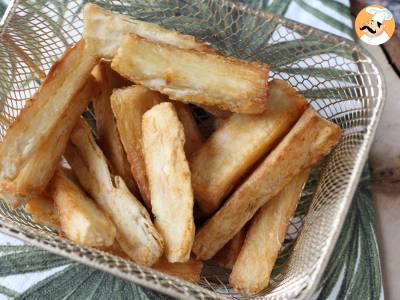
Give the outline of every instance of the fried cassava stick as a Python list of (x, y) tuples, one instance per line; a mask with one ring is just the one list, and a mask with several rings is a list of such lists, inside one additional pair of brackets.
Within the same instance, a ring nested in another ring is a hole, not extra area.
[(175, 31), (166, 29), (153, 23), (143, 22), (124, 15), (115, 14), (101, 8), (93, 4), (86, 4), (84, 8), (84, 37), (87, 41), (90, 49), (99, 56), (105, 58), (112, 58), (116, 53), (125, 35), (129, 33), (134, 33), (145, 38), (187, 49), (196, 49), (200, 51), (214, 52), (215, 50), (206, 43), (196, 40), (193, 36), (181, 34)]
[(260, 63), (245, 61), (220, 55), (179, 48), (169, 45), (144, 39), (134, 34), (130, 34), (125, 37), (112, 62), (112, 68), (125, 77), (136, 83), (168, 95), (170, 99), (209, 106), (216, 106), (222, 109), (240, 113), (256, 114), (261, 113), (266, 109), (268, 82), (268, 66)]
[(224, 198), (236, 185), (241, 178), (251, 169), (254, 164), (269, 152), (290, 129), (307, 107), (307, 102), (304, 97), (288, 84), (280, 80), (273, 80), (270, 84), (267, 109), (262, 115), (250, 115), (234, 114), (219, 127), (199, 150), (194, 153), (190, 160), (190, 165), (192, 173), (192, 183), (196, 201), (204, 214), (210, 215), (219, 207)]
[(84, 192), (60, 170), (58, 170), (49, 184), (49, 193), (53, 199), (58, 213), (61, 226), (61, 230), (66, 237), (75, 242), (81, 245), (91, 247), (100, 247), (112, 245), (116, 236), (116, 229), (114, 225), (110, 220)]
[(60, 230), (60, 226), (59, 217), (53, 200), (50, 196), (45, 193), (35, 196), (26, 204), (25, 209), (26, 211), (31, 214), (33, 221), (40, 224), (44, 225), (49, 226), (55, 229)]
[(144, 160), (142, 146), (142, 117), (145, 112), (155, 105), (163, 101), (163, 97), (157, 92), (152, 91), (144, 87), (138, 86), (133, 86), (122, 89), (118, 89), (114, 91), (111, 97), (111, 104), (116, 121), (119, 134), (130, 164), (131, 172), (134, 177), (147, 208), (151, 209), (150, 194)]
[(111, 69), (109, 62), (101, 61), (95, 68), (92, 73), (96, 80), (99, 90), (99, 95), (94, 99), (93, 103), (96, 122), (96, 130), (98, 137), (100, 146), (104, 154), (110, 163), (115, 175), (118, 175), (122, 177), (130, 190), (135, 193), (137, 192), (136, 184), (131, 173), (126, 154), (120, 139), (114, 115), (111, 108), (110, 98), (114, 89), (123, 87), (129, 84), (129, 82)]
[(155, 263), (163, 253), (163, 242), (161, 237), (153, 225), (147, 210), (143, 206), (131, 193), (121, 177), (111, 175), (104, 155), (101, 150), (97, 145), (88, 126), (85, 121), (81, 119), (75, 127), (72, 133), (65, 155), (67, 160), (71, 166), (81, 185), (92, 197), (113, 222), (117, 229), (117, 240), (124, 251), (128, 254), (131, 259), (140, 264), (149, 266)]
[(243, 245), (229, 278), (230, 285), (245, 295), (258, 293), (268, 286), (270, 275), (287, 232), (290, 219), (293, 215), (301, 193), (302, 188), (309, 175), (309, 169), (295, 176), (289, 184), (276, 196), (264, 205), (256, 214), (252, 220)]
[(85, 43), (81, 41), (69, 49), (52, 67), (47, 77), (33, 97), (31, 102), (24, 108), (12, 126), (8, 129), (5, 137), (0, 146), (0, 187), (1, 193), (5, 200), (14, 207), (24, 203), (36, 194), (40, 194), (44, 189), (54, 173), (66, 144), (70, 132), (77, 119), (86, 107), (95, 88), (88, 83), (91, 70), (96, 64), (98, 60), (85, 50)]
[(338, 126), (322, 118), (312, 109), (312, 108), (308, 108), (288, 134), (257, 168), (232, 195), (217, 213), (210, 218), (197, 234), (192, 250), (198, 259), (205, 260), (212, 257), (252, 218), (259, 208), (280, 192), (283, 187), (289, 183), (292, 178), (303, 170), (315, 164), (324, 156), (329, 153), (332, 148), (339, 140), (342, 131)]
[(184, 153), (184, 132), (182, 124), (179, 121), (175, 110), (172, 104), (165, 102), (155, 106), (144, 114), (142, 122), (143, 138), (143, 146), (146, 169), (149, 180), (151, 196), (152, 211), (155, 217), (155, 225), (162, 235), (164, 239), (166, 248), (165, 255), (169, 262), (185, 262), (189, 260), (191, 250), (195, 232), (195, 228), (193, 216), (193, 196), (189, 166)]

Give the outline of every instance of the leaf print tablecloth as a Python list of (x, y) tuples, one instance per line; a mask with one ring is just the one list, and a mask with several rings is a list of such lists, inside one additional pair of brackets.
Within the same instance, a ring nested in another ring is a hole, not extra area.
[[(0, 234), (0, 300), (13, 298), (30, 299), (165, 299), (170, 298), (163, 295), (122, 280), (113, 276), (28, 245), (7, 236)], [(320, 288), (312, 298), (316, 299), (383, 299), (380, 265), (374, 223), (374, 214), (371, 195), (369, 173), (366, 166), (351, 208), (334, 252), (320, 284)], [(238, 2), (246, 3), (257, 9), (269, 11), (353, 40), (353, 24), (350, 13), (348, 0), (243, 0)], [(7, 6), (5, 0), (0, 0), (0, 17), (4, 12)]]

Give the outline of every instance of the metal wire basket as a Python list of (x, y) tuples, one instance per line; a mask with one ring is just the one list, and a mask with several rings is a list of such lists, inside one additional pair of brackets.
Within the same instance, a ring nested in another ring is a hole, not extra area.
[[(224, 0), (193, 1), (175, 0), (132, 0), (127, 2), (119, 1), (97, 1), (99, 5), (119, 13), (128, 14), (136, 18), (156, 23), (201, 38), (226, 53), (244, 59), (258, 60), (271, 65), (271, 78), (283, 79), (305, 94), (311, 105), (323, 116), (339, 124), (343, 130), (343, 138), (329, 158), (314, 171), (305, 188), (280, 254), (269, 287), (257, 296), (266, 299), (297, 299), (309, 297), (316, 288), (330, 256), (349, 207), (381, 113), (385, 95), (384, 83), (379, 69), (371, 57), (359, 46), (349, 41), (286, 19), (258, 11)], [(4, 136), (8, 128), (28, 99), (32, 96), (54, 61), (63, 53), (67, 46), (80, 40), (83, 28), (80, 12), (84, 1), (34, 0), (12, 1), (0, 24), (0, 135)], [(21, 239), (42, 248), (176, 297), (209, 299), (241, 296), (227, 286), (227, 272), (206, 264), (200, 284), (196, 285), (133, 263), (95, 249), (81, 247), (61, 237), (51, 228), (34, 223), (22, 209), (14, 211), (0, 200), (0, 231)]]

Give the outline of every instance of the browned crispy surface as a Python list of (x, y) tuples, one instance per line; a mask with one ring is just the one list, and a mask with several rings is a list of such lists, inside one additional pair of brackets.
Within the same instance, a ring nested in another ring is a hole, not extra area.
[(287, 83), (281, 80), (273, 80), (270, 84), (269, 94), (265, 113), (258, 115), (250, 115), (234, 114), (222, 123), (216, 131), (210, 136), (206, 142), (190, 159), (190, 163), (192, 174), (192, 183), (196, 201), (205, 215), (211, 215), (220, 205), (224, 199), (235, 187), (243, 176), (282, 139), (308, 106), (306, 99)]
[(212, 261), (216, 263), (217, 265), (228, 269), (232, 269), (235, 262), (242, 248), (246, 235), (247, 230), (245, 226), (212, 258)]
[(109, 219), (97, 206), (93, 200), (86, 196), (84, 192), (60, 170), (58, 170), (49, 184), (49, 193), (53, 198), (58, 213), (61, 226), (61, 230), (67, 238), (83, 246), (94, 247), (111, 246), (114, 242), (116, 235), (116, 229), (114, 225)]
[(195, 228), (193, 214), (193, 205), (194, 205), (189, 166), (184, 153), (184, 143), (185, 139), (183, 127), (178, 118), (175, 110), (173, 104), (165, 102), (155, 106), (149, 110), (143, 115), (142, 126), (143, 150), (145, 161), (146, 170), (149, 181), (151, 196), (152, 211), (155, 217), (155, 225), (163, 237), (165, 242), (165, 256), (169, 262), (173, 263), (178, 262), (185, 262), (189, 260), (195, 232)]
[(110, 163), (113, 170), (114, 174), (122, 177), (130, 190), (137, 195), (138, 192), (137, 187), (130, 170), (130, 167), (127, 159), (126, 154), (120, 139), (114, 115), (111, 108), (110, 98), (114, 89), (129, 85), (129, 82), (111, 69), (110, 63), (102, 60), (95, 68), (92, 73), (95, 78), (99, 88), (100, 93), (93, 102), (95, 116), (96, 118), (96, 129), (100, 146), (104, 154)]
[(28, 213), (30, 213), (34, 222), (48, 226), (58, 230), (60, 230), (60, 226), (59, 217), (52, 198), (47, 195), (46, 193), (42, 193), (42, 194), (35, 196), (26, 204), (25, 209)]
[(86, 107), (94, 88), (84, 88), (90, 75), (91, 70), (97, 62), (85, 49), (85, 45), (83, 40), (69, 49), (52, 67), (46, 79), (34, 96), (30, 104), (24, 108), (18, 118), (8, 130), (6, 136), (0, 146), (0, 187), (2, 195), (12, 206), (18, 206), (34, 195), (42, 192), (53, 174), (63, 151), (70, 131), (76, 120)]
[(229, 280), (231, 286), (240, 292), (245, 295), (258, 293), (268, 286), (271, 273), (287, 232), (290, 219), (293, 215), (303, 187), (309, 175), (309, 169), (295, 176), (288, 185), (284, 187), (280, 193), (268, 202), (257, 212), (252, 221), (239, 255), (233, 267)]
[(200, 277), (203, 267), (203, 262), (192, 258), (186, 262), (182, 263), (169, 263), (166, 259), (162, 257), (156, 264), (152, 266), (152, 268), (170, 275), (178, 277), (192, 282), (196, 282), (200, 281)]
[(340, 137), (341, 131), (338, 126), (322, 118), (312, 109), (312, 108), (308, 108), (285, 138), (281, 142), (233, 194), (216, 214), (207, 221), (197, 234), (192, 250), (198, 259), (205, 260), (212, 257), (253, 217), (257, 210), (278, 193), (295, 175), (317, 163), (321, 158), (329, 153)]
[(142, 148), (142, 115), (153, 106), (164, 100), (163, 96), (158, 93), (141, 86), (132, 86), (126, 88), (114, 90), (111, 99), (111, 103), (119, 134), (130, 164), (131, 172), (134, 177), (147, 208), (151, 209), (150, 193), (149, 189)]
[(182, 124), (184, 129), (185, 137), (185, 147), (184, 145), (186, 157), (190, 157), (193, 152), (200, 148), (204, 141), (204, 137), (203, 137), (197, 124), (190, 108), (187, 104), (181, 103), (174, 101), (173, 104), (176, 110), (179, 120)]
[(112, 68), (125, 77), (137, 83), (167, 95), (174, 100), (209, 106), (216, 106), (222, 109), (240, 113), (257, 114), (262, 112), (266, 109), (268, 82), (268, 66), (260, 63), (246, 61), (211, 53), (200, 52), (195, 50), (179, 48), (169, 45), (144, 39), (134, 34), (130, 34), (125, 37), (112, 62)]
[(72, 132), (70, 141), (65, 152), (65, 156), (81, 185), (85, 190), (97, 203), (106, 214), (110, 217), (117, 229), (117, 240), (124, 252), (128, 254), (131, 259), (139, 264), (149, 266), (155, 263), (161, 257), (164, 247), (163, 241), (160, 235), (155, 228), (146, 209), (131, 193), (121, 177), (111, 175), (106, 159), (101, 150), (96, 143), (90, 129), (82, 118), (77, 124)]
[(188, 49), (195, 49), (199, 51), (212, 52), (216, 52), (213, 48), (207, 44), (197, 40), (192, 35), (185, 35), (175, 31), (166, 29), (156, 24), (137, 20), (124, 15), (112, 13), (93, 4), (86, 4), (84, 8), (84, 37), (88, 44), (91, 50), (99, 56), (105, 58), (113, 58), (126, 34), (133, 33), (143, 37), (147, 39), (169, 44), (178, 47)]

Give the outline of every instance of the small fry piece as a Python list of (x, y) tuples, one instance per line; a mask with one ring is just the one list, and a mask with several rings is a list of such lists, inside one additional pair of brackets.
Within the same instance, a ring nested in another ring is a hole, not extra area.
[(132, 195), (121, 177), (111, 175), (104, 155), (96, 143), (88, 126), (85, 121), (81, 119), (76, 126), (71, 134), (71, 138), (66, 151), (65, 156), (82, 186), (91, 196), (114, 223), (117, 229), (117, 240), (124, 251), (128, 254), (131, 259), (139, 264), (149, 266), (155, 263), (163, 253), (163, 242), (161, 237), (154, 226), (147, 211), (137, 199)]
[(268, 286), (271, 273), (285, 237), (290, 219), (293, 215), (303, 187), (309, 175), (309, 169), (295, 176), (289, 184), (283, 188), (281, 192), (262, 207), (254, 217), (246, 236), (245, 241), (231, 273), (229, 280), (231, 286), (240, 292), (246, 295), (258, 293)]
[(269, 66), (259, 63), (245, 61), (216, 54), (178, 48), (170, 45), (144, 39), (134, 34), (130, 34), (125, 37), (112, 62), (112, 68), (125, 77), (136, 83), (168, 95), (170, 99), (179, 101), (218, 107), (222, 109), (240, 113), (259, 114), (266, 109)]
[(182, 124), (179, 121), (175, 109), (171, 103), (165, 102), (155, 106), (144, 114), (142, 122), (143, 138), (143, 146), (146, 169), (149, 180), (151, 195), (152, 210), (155, 217), (155, 224), (165, 240), (165, 255), (169, 262), (173, 263), (178, 262), (185, 262), (189, 260), (195, 232), (195, 228), (193, 214), (193, 197), (190, 172), (184, 151), (184, 132)]
[(281, 80), (273, 80), (270, 84), (267, 109), (262, 115), (246, 115), (234, 114), (221, 125), (198, 151), (194, 153), (190, 160), (190, 165), (192, 173), (192, 182), (194, 194), (198, 205), (205, 215), (211, 215), (220, 205), (224, 199), (234, 188), (238, 182), (254, 165), (259, 160), (269, 152), (290, 129), (308, 106), (306, 99), (287, 83)]
[(56, 209), (54, 203), (53, 199), (43, 192), (42, 194), (35, 196), (26, 204), (25, 209), (29, 213), (31, 214), (33, 220), (37, 223), (45, 225), (53, 228), (60, 231), (60, 226), (59, 217)]
[(185, 139), (185, 146), (184, 146), (186, 157), (190, 157), (191, 154), (201, 147), (200, 146), (204, 143), (204, 139), (196, 122), (192, 113), (191, 109), (185, 104), (177, 102), (172, 102), (176, 110), (179, 120), (182, 124), (184, 129)]
[(68, 50), (52, 67), (45, 81), (33, 97), (31, 103), (24, 108), (16, 120), (8, 130), (6, 135), (0, 146), (0, 186), (1, 194), (8, 203), (15, 207), (25, 203), (33, 196), (42, 193), (55, 171), (73, 126), (80, 115), (86, 107), (92, 94), (96, 90), (88, 82), (92, 68), (96, 65), (97, 61), (85, 48), (85, 44), (83, 40)]
[(163, 101), (163, 97), (158, 93), (141, 86), (132, 86), (122, 89), (118, 89), (114, 91), (111, 97), (111, 104), (114, 115), (116, 119), (117, 128), (131, 168), (131, 172), (134, 177), (147, 208), (151, 209), (150, 193), (143, 154), (142, 147), (142, 117), (145, 112), (155, 105)]
[(96, 128), (100, 146), (104, 154), (110, 163), (115, 175), (121, 176), (129, 188), (133, 193), (137, 192), (136, 184), (132, 176), (126, 154), (120, 139), (115, 119), (111, 107), (110, 99), (113, 89), (120, 88), (129, 84), (128, 81), (123, 78), (117, 73), (111, 69), (110, 63), (102, 60), (95, 68), (92, 73), (95, 78), (99, 88), (100, 93), (93, 102), (95, 116), (96, 118)]
[(90, 49), (100, 57), (107, 58), (113, 58), (126, 34), (130, 33), (134, 33), (145, 38), (187, 49), (195, 49), (201, 51), (214, 52), (215, 50), (206, 43), (196, 40), (193, 36), (181, 34), (175, 31), (166, 29), (162, 27), (152, 23), (143, 22), (124, 15), (116, 14), (112, 13), (93, 4), (86, 4), (83, 11), (84, 17), (84, 37), (88, 44)]
[(309, 107), (291, 130), (280, 143), (233, 194), (216, 214), (212, 216), (197, 234), (192, 250), (198, 259), (205, 260), (212, 258), (254, 215), (258, 209), (279, 193), (281, 189), (289, 183), (292, 178), (303, 170), (316, 164), (323, 156), (327, 155), (338, 141), (342, 133), (338, 126), (320, 117), (313, 109)]
[(61, 230), (67, 238), (83, 246), (94, 247), (111, 246), (116, 236), (116, 229), (114, 225), (96, 205), (94, 201), (86, 196), (84, 192), (74, 183), (64, 175), (62, 171), (58, 170), (51, 181), (49, 187), (49, 192), (54, 200), (60, 218)]
[(247, 231), (245, 226), (212, 258), (212, 261), (216, 263), (218, 266), (229, 269), (232, 269), (235, 262), (240, 252), (246, 236)]
[(170, 275), (178, 277), (188, 281), (195, 282), (200, 281), (200, 277), (203, 267), (203, 263), (204, 262), (190, 258), (187, 262), (181, 263), (169, 263), (166, 259), (162, 257), (156, 264), (152, 266), (152, 268)]

